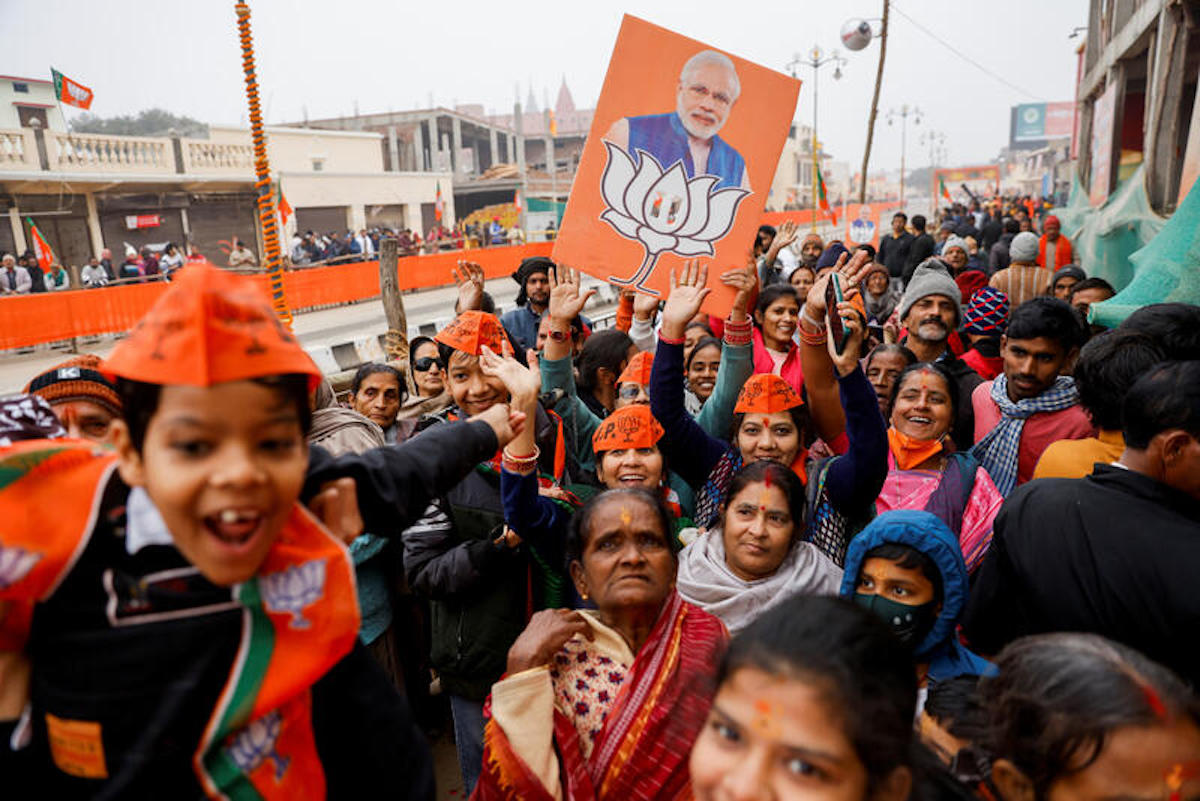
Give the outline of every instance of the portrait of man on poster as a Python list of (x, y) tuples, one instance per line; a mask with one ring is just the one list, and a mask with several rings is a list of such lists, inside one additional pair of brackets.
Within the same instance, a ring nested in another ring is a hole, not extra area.
[(718, 135), (727, 121), (739, 97), (741, 86), (734, 64), (728, 56), (714, 50), (703, 50), (692, 55), (682, 66), (676, 92), (676, 108), (673, 112), (620, 118), (613, 124), (603, 138), (635, 158), (638, 150), (651, 154), (664, 170), (681, 161), (689, 179), (699, 175), (711, 175), (719, 178), (716, 189), (730, 187), (750, 189), (746, 164), (740, 153)]

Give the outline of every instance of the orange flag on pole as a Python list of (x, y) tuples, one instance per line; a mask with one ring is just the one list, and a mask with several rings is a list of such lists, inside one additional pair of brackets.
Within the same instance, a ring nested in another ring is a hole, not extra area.
[(71, 79), (52, 68), (52, 76), (56, 96), (59, 101), (85, 110), (89, 109), (93, 98), (93, 93), (91, 89)]
[(42, 235), (31, 217), (26, 217), (31, 229), (34, 251), (39, 265), (43, 271), (48, 271), (55, 260), (53, 252), (50, 246)]

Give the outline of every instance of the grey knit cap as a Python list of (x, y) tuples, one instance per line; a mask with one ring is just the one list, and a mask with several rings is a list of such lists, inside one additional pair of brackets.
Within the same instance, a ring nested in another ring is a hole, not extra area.
[(1036, 260), (1039, 248), (1039, 240), (1036, 234), (1027, 231), (1016, 234), (1009, 247), (1010, 262), (1032, 263)]
[(957, 247), (961, 249), (969, 258), (970, 252), (966, 239), (957, 235), (952, 235), (944, 241), (941, 254), (945, 255), (950, 248)]
[(933, 295), (942, 295), (952, 300), (957, 310), (955, 324), (956, 329), (961, 319), (961, 291), (949, 274), (947, 266), (939, 258), (933, 257), (922, 262), (915, 270), (903, 294), (899, 308), (900, 321), (904, 320), (912, 306), (921, 299)]

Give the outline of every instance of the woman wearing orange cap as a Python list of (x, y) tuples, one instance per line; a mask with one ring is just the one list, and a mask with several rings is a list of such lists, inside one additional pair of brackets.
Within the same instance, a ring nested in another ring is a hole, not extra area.
[[(531, 596), (534, 609), (556, 601), (565, 581), (560, 567), (562, 560), (540, 553), (551, 545), (506, 532), (500, 475), (505, 467), (545, 475), (547, 487), (561, 487), (566, 479), (566, 454), (561, 421), (542, 410), (534, 393), (523, 393), (515, 400), (535, 410), (524, 443), (500, 449), (430, 505), (423, 517), (403, 534), (405, 575), (414, 592), (432, 600), (431, 663), (450, 699), (460, 766), (466, 791), (470, 792), (480, 772), (483, 743), (483, 702), (491, 686), (504, 673), (506, 654), (526, 623)], [(435, 336), (453, 404), (441, 417), (451, 420), (472, 416), (510, 401), (510, 389), (495, 370), (485, 369), (480, 358), (488, 351), (500, 354), (509, 343), (499, 320), (492, 314), (469, 309)], [(431, 418), (425, 432), (438, 428), (437, 418)]]
[(843, 455), (806, 465), (810, 424), (807, 405), (786, 381), (771, 373), (756, 374), (742, 389), (736, 408), (733, 442), (714, 439), (697, 426), (684, 409), (682, 393), (682, 327), (696, 313), (710, 290), (705, 287), (707, 269), (688, 264), (681, 280), (673, 285), (663, 312), (663, 322), (651, 380), (651, 410), (666, 430), (662, 448), (676, 471), (698, 491), (696, 523), (706, 529), (715, 525), (732, 476), (742, 465), (767, 458), (791, 467), (806, 483), (810, 502), (805, 539), (813, 540), (839, 564), (851, 531), (850, 519), (868, 515), (886, 473), (886, 436), (873, 390), (857, 362), (864, 334), (861, 320), (853, 317), (845, 322), (849, 337), (841, 354), (831, 348), (847, 422), (848, 449)]

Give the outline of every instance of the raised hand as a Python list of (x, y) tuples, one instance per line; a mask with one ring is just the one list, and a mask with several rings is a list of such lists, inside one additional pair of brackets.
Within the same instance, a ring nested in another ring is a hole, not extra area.
[(670, 273), (670, 291), (662, 313), (662, 336), (668, 339), (682, 339), (685, 334), (686, 325), (699, 312), (704, 300), (711, 291), (707, 286), (707, 265), (701, 265), (698, 259), (686, 260), (682, 275), (677, 282), (674, 267)]
[(513, 357), (511, 347), (506, 339), (502, 339), (502, 354), (497, 354), (485, 345), (481, 348), (480, 369), (484, 374), (500, 379), (509, 390), (514, 407), (525, 412), (525, 405), (535, 403), (541, 387), (540, 371), (535, 357), (528, 368)]
[(658, 297), (644, 293), (636, 292), (635, 295), (633, 309), (633, 315), (635, 319), (646, 321), (652, 320), (655, 313), (657, 312), (660, 299)]
[(847, 301), (841, 301), (837, 310), (847, 335), (845, 345), (842, 353), (838, 354), (834, 344), (832, 330), (827, 332), (827, 348), (831, 359), (839, 375), (844, 377), (849, 374), (858, 366), (865, 337), (865, 329), (864, 322), (855, 306)]
[(555, 270), (550, 271), (549, 278), (551, 289), (548, 310), (551, 319), (566, 326), (581, 313), (587, 302), (595, 293), (595, 289), (581, 291), (581, 274), (564, 264), (558, 264)]
[(582, 635), (593, 641), (594, 635), (591, 626), (580, 612), (566, 609), (545, 609), (534, 614), (525, 629), (510, 648), (507, 661), (507, 672), (510, 676), (525, 670), (549, 664), (557, 652), (576, 635)]
[(458, 299), (456, 305), (456, 312), (482, 309), (482, 305), (484, 289), (484, 270), (479, 264), (460, 259), (452, 270), (452, 276), (458, 286)]
[(859, 250), (851, 257), (847, 252), (841, 255), (832, 272), (820, 278), (809, 291), (804, 307), (804, 314), (813, 320), (822, 321), (826, 313), (825, 294), (831, 275), (838, 274), (846, 298), (858, 291), (858, 286), (872, 268), (872, 261), (868, 252)]
[(795, 221), (789, 220), (783, 223), (777, 231), (769, 248), (772, 252), (777, 253), (794, 243), (798, 239), (797, 224)]
[(748, 261), (746, 266), (725, 271), (720, 278), (723, 284), (735, 289), (736, 293), (730, 315), (730, 319), (736, 322), (742, 322), (747, 316), (749, 305), (757, 293), (758, 285), (758, 269), (752, 256), (748, 256)]

